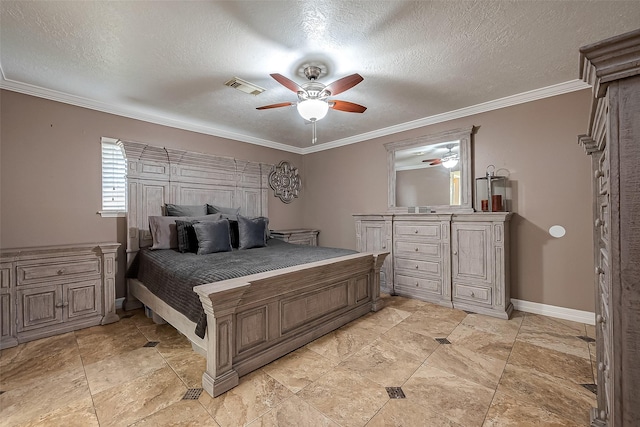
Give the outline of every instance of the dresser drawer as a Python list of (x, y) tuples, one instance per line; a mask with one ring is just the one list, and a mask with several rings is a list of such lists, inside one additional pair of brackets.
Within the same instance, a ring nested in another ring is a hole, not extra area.
[(416, 260), (397, 257), (395, 260), (395, 268), (399, 270), (403, 270), (408, 271), (419, 274), (424, 274), (437, 276), (441, 275), (441, 261)]
[(426, 257), (438, 259), (442, 259), (441, 243), (421, 243), (402, 240), (397, 240), (395, 248), (395, 253), (402, 256), (404, 258), (419, 259), (423, 259)]
[(433, 298), (436, 295), (442, 295), (442, 284), (441, 280), (436, 278), (432, 279), (415, 277), (399, 274), (395, 274), (395, 280), (394, 289), (398, 295), (413, 297)]
[(85, 259), (48, 264), (30, 265), (19, 265), (17, 268), (17, 285), (20, 286), (60, 280), (79, 278), (85, 278), (100, 274), (100, 258)]
[(464, 284), (454, 283), (453, 297), (455, 298), (468, 300), (489, 305), (491, 305), (492, 301), (491, 294), (491, 288), (487, 287), (475, 286)]
[(427, 224), (400, 224), (402, 223), (396, 225), (394, 230), (396, 237), (420, 237), (421, 240), (427, 239), (439, 241), (441, 240), (441, 223)]

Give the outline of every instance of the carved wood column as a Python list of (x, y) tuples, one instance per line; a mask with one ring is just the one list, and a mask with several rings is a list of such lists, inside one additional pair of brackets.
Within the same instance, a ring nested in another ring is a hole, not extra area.
[(239, 375), (233, 368), (235, 321), (235, 314), (237, 306), (245, 291), (251, 286), (247, 283), (219, 293), (215, 293), (215, 300), (198, 291), (207, 317), (207, 332), (208, 336), (207, 347), (207, 366), (202, 378), (203, 382), (203, 387), (211, 396), (215, 397), (236, 386), (239, 381)]
[(103, 325), (116, 322), (120, 320), (119, 316), (116, 313), (115, 301), (116, 299), (115, 291), (116, 259), (117, 250), (121, 244), (102, 244), (98, 246), (101, 257), (101, 262), (103, 281), (103, 293), (102, 297), (103, 305), (103, 316), (101, 323)]
[(385, 252), (383, 253), (379, 253), (373, 254), (374, 259), (373, 272), (369, 279), (375, 283), (372, 283), (372, 304), (371, 311), (377, 311), (383, 308), (384, 304), (380, 297), (380, 277), (379, 273), (381, 268), (382, 267), (386, 257), (389, 255), (389, 252)]

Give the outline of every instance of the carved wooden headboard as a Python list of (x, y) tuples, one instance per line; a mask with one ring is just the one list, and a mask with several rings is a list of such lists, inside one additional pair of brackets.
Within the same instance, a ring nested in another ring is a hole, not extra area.
[(119, 141), (124, 150), (127, 162), (127, 254), (128, 264), (132, 261), (140, 247), (150, 246), (152, 242), (148, 220), (149, 216), (163, 215), (163, 208), (166, 203), (187, 205), (208, 204), (225, 207), (239, 208), (242, 215), (250, 217), (261, 216), (268, 216), (268, 176), (273, 165), (246, 161), (225, 157), (154, 146), (137, 142)]

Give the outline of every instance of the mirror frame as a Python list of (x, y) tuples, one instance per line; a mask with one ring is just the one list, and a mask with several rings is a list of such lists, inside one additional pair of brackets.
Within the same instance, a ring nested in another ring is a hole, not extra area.
[[(388, 154), (387, 168), (388, 172), (388, 212), (421, 213), (443, 213), (456, 212), (463, 213), (474, 212), (472, 204), (472, 169), (471, 142), (472, 136), (477, 130), (477, 126), (459, 128), (432, 134), (384, 144)], [(460, 141), (461, 199), (461, 205), (435, 205), (411, 207), (407, 206), (396, 206), (396, 182), (395, 155), (396, 151), (420, 146), (441, 143), (449, 141)]]

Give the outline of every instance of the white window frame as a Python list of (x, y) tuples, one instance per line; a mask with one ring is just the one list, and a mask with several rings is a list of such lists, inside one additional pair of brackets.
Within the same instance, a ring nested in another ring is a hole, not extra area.
[[(101, 203), (102, 209), (97, 213), (104, 217), (125, 217), (127, 210), (126, 175), (127, 162), (122, 144), (116, 139), (105, 137), (101, 137)], [(122, 198), (122, 203), (112, 207), (108, 206), (108, 202), (113, 201), (113, 196)], [(115, 194), (105, 192), (105, 185), (114, 185)], [(117, 158), (118, 148), (122, 154), (121, 158)], [(105, 148), (106, 150), (107, 157), (105, 157)], [(111, 201), (106, 199), (111, 197)], [(110, 183), (104, 182), (109, 180)]]

